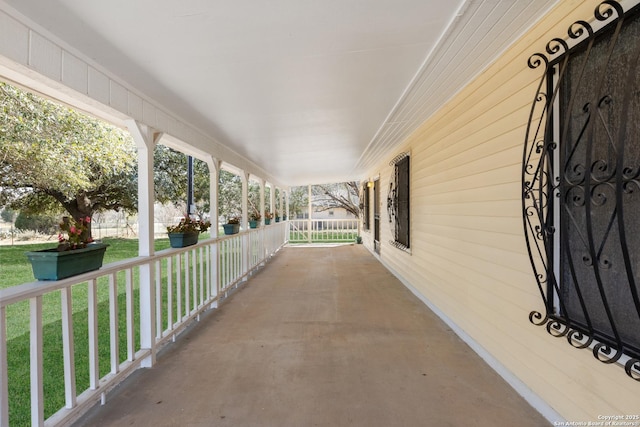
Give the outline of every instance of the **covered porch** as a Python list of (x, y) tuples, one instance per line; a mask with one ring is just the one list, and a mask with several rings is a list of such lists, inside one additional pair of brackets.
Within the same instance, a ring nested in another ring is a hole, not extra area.
[[(599, 334), (548, 321), (564, 311), (550, 303), (560, 294), (549, 279), (559, 268), (560, 238), (535, 255), (527, 238), (554, 235), (556, 226), (527, 223), (530, 182), (553, 183), (553, 171), (528, 165), (527, 154), (562, 146), (528, 135), (536, 124), (557, 121), (535, 111), (545, 71), (566, 41), (591, 46), (591, 33), (640, 21), (640, 0), (532, 1), (438, 0), (307, 2), (176, 2), (168, 0), (85, 2), (78, 0), (0, 0), (0, 78), (79, 109), (129, 131), (137, 147), (139, 242), (138, 256), (84, 275), (45, 284), (33, 282), (0, 291), (0, 425), (349, 425), (537, 425), (619, 421), (638, 426), (639, 352), (622, 340), (601, 342)], [(210, 175), (211, 223), (218, 224), (218, 177), (221, 171), (234, 172), (242, 181), (241, 233), (233, 236), (214, 236), (188, 248), (154, 251), (154, 148), (160, 144), (206, 162)], [(247, 196), (250, 179), (260, 184), (260, 213), (287, 208), (291, 188), (322, 183), (359, 181), (361, 206), (356, 230), (363, 244), (334, 248), (288, 248), (306, 230), (309, 241), (315, 231), (312, 221), (299, 224), (293, 219), (249, 230)], [(27, 305), (29, 353), (18, 365), (29, 365), (28, 398), (11, 404), (8, 327), (15, 304)], [(604, 240), (592, 239), (576, 259), (595, 272), (609, 263)], [(634, 155), (577, 165), (575, 171), (604, 170), (602, 163), (632, 173), (637, 188), (640, 166), (620, 167), (627, 158), (640, 159), (636, 145)], [(52, 347), (57, 353), (56, 367), (63, 382), (53, 402), (44, 383)], [(637, 278), (622, 290), (636, 296), (630, 310), (615, 310), (640, 322)], [(45, 318), (47, 297), (60, 307), (53, 332)], [(637, 31), (623, 36), (634, 48), (632, 76), (637, 76)], [(81, 293), (81, 326), (74, 325), (73, 292)], [(10, 411), (29, 407), (30, 422), (14, 423)], [(535, 218), (560, 220), (545, 201)], [(624, 248), (625, 274), (639, 271)], [(536, 270), (532, 254), (543, 258), (545, 275)], [(636, 125), (638, 100), (633, 99), (629, 121)], [(608, 100), (610, 94), (593, 90), (592, 99)], [(60, 339), (47, 349), (44, 334)], [(635, 125), (618, 134), (638, 136)], [(543, 172), (533, 180), (526, 177), (529, 169)], [(76, 367), (79, 352), (89, 367)], [(627, 337), (637, 343), (637, 327)], [(557, 128), (539, 135), (561, 134)]]
[(166, 426), (249, 426), (254, 425), (299, 426), (306, 425), (329, 426), (346, 425), (375, 426), (460, 425), (493, 426), (500, 425), (541, 426), (549, 423), (521, 397), (444, 323), (383, 266), (364, 246), (351, 244), (337, 247), (283, 247), (269, 263), (220, 303), (219, 307), (202, 316), (201, 321), (158, 354), (157, 362), (152, 368), (139, 370), (107, 396), (105, 405), (96, 407), (75, 424), (79, 426), (161, 425)]

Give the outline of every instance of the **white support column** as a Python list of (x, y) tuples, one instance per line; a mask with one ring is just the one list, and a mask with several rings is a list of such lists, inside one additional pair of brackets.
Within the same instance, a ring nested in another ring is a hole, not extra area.
[[(211, 224), (211, 237), (218, 238), (219, 208), (219, 181), (221, 166), (221, 161), (210, 156), (207, 160), (209, 169), (210, 183), (210, 210), (209, 212)], [(210, 291), (212, 298), (217, 297), (219, 288), (219, 244), (210, 245), (209, 260), (209, 279)], [(217, 307), (218, 301), (212, 303), (212, 308)]]
[(275, 215), (275, 189), (276, 189), (275, 185), (272, 184), (271, 188), (270, 189), (270, 212)]
[(207, 158), (207, 164), (209, 169), (210, 185), (210, 208), (209, 212), (210, 220), (212, 225), (211, 230), (211, 237), (218, 237), (219, 207), (219, 181), (221, 165), (221, 161), (213, 157)]
[(241, 170), (242, 192), (242, 205), (241, 203), (242, 211), (241, 226), (244, 230), (248, 229), (248, 188), (249, 174)]
[[(143, 124), (130, 120), (127, 125), (138, 149), (138, 206), (139, 228), (139, 256), (152, 256), (154, 252), (154, 215), (153, 208), (154, 202), (153, 157), (154, 147), (162, 134)], [(142, 349), (151, 349), (151, 356), (141, 362), (141, 367), (151, 367), (155, 362), (155, 295), (154, 276), (155, 270), (151, 264), (145, 264), (140, 267), (139, 273), (140, 277), (140, 344)]]
[[(287, 216), (287, 220), (291, 219), (290, 214), (290, 205), (289, 207), (290, 197), (291, 187), (287, 187), (286, 192), (285, 207), (285, 211)], [(289, 241), (290, 237), (290, 226), (287, 222), (283, 238), (285, 243)], [(281, 243), (283, 242), (279, 242), (279, 244)]]
[(285, 203), (285, 213), (287, 217), (287, 219), (290, 219), (289, 205), (290, 201), (290, 195), (291, 187), (288, 187), (286, 190)]
[(241, 172), (242, 184), (242, 226), (245, 232), (242, 237), (242, 275), (248, 273), (249, 269), (249, 237), (248, 228), (249, 230), (248, 221), (248, 188), (249, 174), (243, 171)]
[(311, 185), (308, 185), (308, 222), (307, 220), (308, 228), (308, 242), (311, 243), (312, 241), (312, 192)]
[(260, 213), (262, 220), (262, 221), (264, 225), (265, 211), (265, 185), (266, 183), (264, 179), (261, 179), (260, 182)]

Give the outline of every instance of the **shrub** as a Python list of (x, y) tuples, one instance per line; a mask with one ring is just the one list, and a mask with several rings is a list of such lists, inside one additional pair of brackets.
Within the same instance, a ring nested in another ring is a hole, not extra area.
[(39, 232), (45, 234), (52, 234), (57, 233), (58, 225), (58, 219), (56, 216), (43, 214), (29, 214), (21, 212), (17, 215), (15, 222), (15, 228), (22, 231), (30, 231)]

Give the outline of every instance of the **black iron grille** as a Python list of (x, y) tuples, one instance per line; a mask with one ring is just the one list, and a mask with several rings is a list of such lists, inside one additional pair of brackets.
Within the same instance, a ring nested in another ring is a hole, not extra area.
[[(546, 312), (533, 311), (529, 318), (535, 325), (545, 325), (551, 335), (565, 338), (576, 348), (591, 348), (595, 357), (603, 363), (622, 362), (629, 377), (640, 381), (640, 17), (638, 5), (625, 13), (617, 2), (605, 1), (596, 8), (594, 24), (579, 20), (568, 29), (568, 39), (552, 39), (547, 45), (546, 54), (536, 53), (528, 60), (531, 68), (546, 67), (532, 107), (527, 133), (522, 170), (524, 227), (530, 258)], [(593, 30), (595, 25), (603, 27), (598, 31)]]

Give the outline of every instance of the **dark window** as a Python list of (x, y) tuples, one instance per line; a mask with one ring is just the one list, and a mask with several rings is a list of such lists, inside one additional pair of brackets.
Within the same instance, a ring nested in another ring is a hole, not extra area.
[[(532, 312), (531, 319), (535, 324), (546, 324), (551, 335), (567, 337), (569, 343), (580, 348), (593, 347), (594, 356), (604, 362), (624, 361), (627, 375), (640, 380), (640, 164), (640, 22), (636, 9), (624, 16), (620, 5), (600, 5), (596, 10), (596, 19), (610, 23), (601, 31), (587, 38), (592, 31), (585, 22), (578, 22), (569, 29), (570, 37), (580, 40), (571, 50), (566, 42), (556, 39), (550, 42), (548, 52), (560, 52), (557, 57), (546, 60), (547, 71), (532, 111), (532, 118), (538, 110), (541, 118), (530, 121), (523, 167), (523, 203), (527, 240), (534, 269), (547, 313)], [(537, 53), (532, 59), (544, 57)]]
[(396, 164), (397, 190), (397, 195), (398, 213), (396, 219), (396, 229), (395, 238), (396, 242), (408, 248), (410, 247), (410, 236), (409, 221), (410, 217), (409, 212), (409, 157), (407, 156)]
[(362, 209), (363, 221), (363, 226), (364, 230), (370, 230), (370, 194), (368, 184), (368, 182), (363, 185), (363, 205)]
[(376, 179), (374, 182), (373, 193), (374, 191), (374, 208), (373, 212), (374, 216), (374, 251), (380, 255), (381, 250), (380, 237), (380, 216), (381, 209), (380, 184), (380, 180)]
[(387, 203), (389, 218), (394, 237), (393, 245), (402, 249), (410, 249), (410, 158), (408, 153), (403, 153), (395, 158), (392, 162), (394, 169), (393, 175), (390, 182)]

